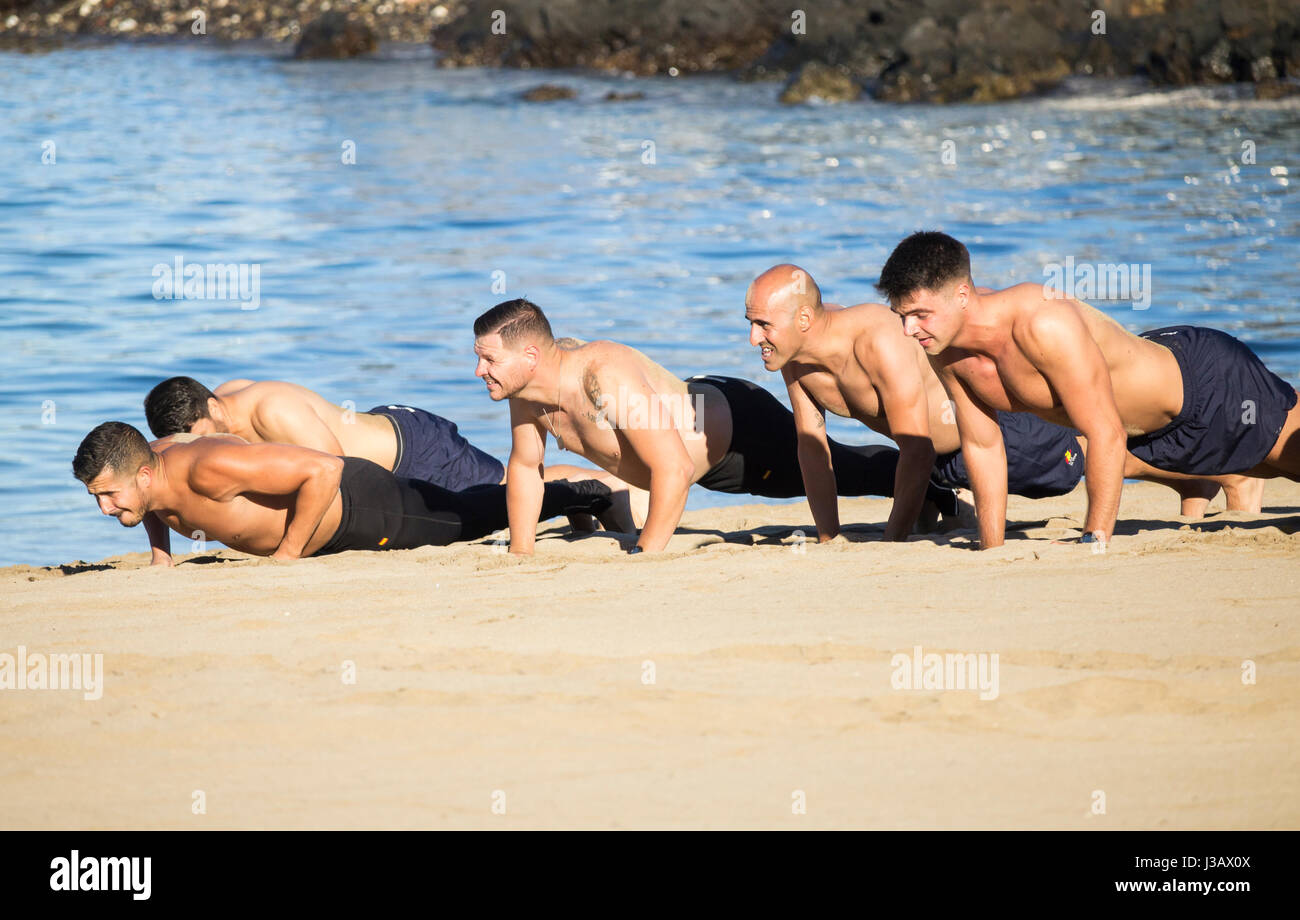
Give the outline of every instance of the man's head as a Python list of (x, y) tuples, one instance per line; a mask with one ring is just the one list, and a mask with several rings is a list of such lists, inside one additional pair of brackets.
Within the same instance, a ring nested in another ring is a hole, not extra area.
[(887, 299), (892, 309), (902, 318), (905, 333), (917, 339), (927, 354), (935, 355), (949, 347), (964, 325), (966, 307), (975, 291), (970, 269), (970, 257), (966, 247), (954, 238), (939, 232), (918, 232), (904, 239), (895, 249), (883, 267), (877, 287)]
[(514, 396), (532, 380), (540, 361), (556, 347), (549, 322), (539, 307), (523, 298), (499, 303), (480, 316), (474, 323), (476, 365), (475, 374), (485, 382), (490, 397), (497, 401)]
[(161, 438), (178, 433), (205, 435), (230, 432), (229, 421), (219, 399), (202, 384), (192, 378), (179, 376), (165, 380), (154, 387), (147, 396), (144, 405), (146, 420), (155, 437)]
[(132, 527), (139, 524), (149, 509), (149, 503), (156, 472), (157, 457), (142, 434), (132, 426), (121, 422), (111, 421), (99, 425), (83, 439), (73, 461), (73, 472), (77, 479), (86, 485), (88, 493), (95, 496), (102, 513), (116, 517), (123, 526)]
[(820, 289), (808, 273), (793, 264), (781, 264), (766, 270), (751, 283), (745, 296), (746, 318), (750, 325), (750, 344), (759, 348), (766, 370), (778, 371), (799, 353), (809, 329), (823, 309)]

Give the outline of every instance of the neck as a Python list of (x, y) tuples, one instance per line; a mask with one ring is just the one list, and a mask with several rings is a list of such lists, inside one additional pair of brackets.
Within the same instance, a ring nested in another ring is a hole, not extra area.
[(216, 399), (223, 415), (226, 432), (218, 432), (238, 435), (250, 441), (246, 436), (251, 427), (248, 413), (244, 411), (242, 405), (234, 404), (230, 398), (217, 396)]
[(560, 389), (563, 383), (564, 353), (552, 344), (543, 350), (533, 378), (517, 395), (545, 406), (555, 406), (558, 402)]
[(997, 322), (990, 308), (992, 304), (988, 298), (973, 292), (969, 296), (966, 308), (966, 316), (961, 330), (953, 339), (951, 346), (983, 354), (995, 354), (1005, 341), (1007, 332)]
[(171, 505), (170, 484), (162, 454), (153, 451), (149, 463), (153, 473), (149, 493), (145, 498), (146, 513), (161, 509), (165, 510)]
[(799, 349), (791, 359), (803, 364), (809, 364), (833, 369), (841, 365), (846, 351), (846, 342), (841, 339), (833, 317), (834, 311), (824, 310), (815, 314), (812, 322)]

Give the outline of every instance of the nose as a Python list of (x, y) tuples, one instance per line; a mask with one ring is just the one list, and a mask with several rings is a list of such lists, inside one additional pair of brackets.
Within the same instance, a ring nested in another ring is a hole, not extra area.
[(114, 509), (110, 499), (102, 495), (100, 496), (96, 496), (98, 506), (103, 514), (107, 515), (111, 515)]
[(484, 359), (480, 357), (477, 361), (475, 367), (475, 376), (481, 378), (486, 374)]
[(749, 341), (751, 345), (756, 347), (763, 343), (763, 339), (761, 333), (760, 327), (756, 324), (751, 323)]
[(903, 318), (903, 323), (905, 334), (914, 338), (919, 327), (917, 322), (914, 317), (909, 315)]

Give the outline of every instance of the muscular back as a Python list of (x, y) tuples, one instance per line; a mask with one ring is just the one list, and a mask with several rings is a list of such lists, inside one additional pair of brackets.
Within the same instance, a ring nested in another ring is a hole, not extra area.
[[(220, 542), (234, 549), (256, 555), (270, 555), (284, 538), (295, 498), (294, 493), (279, 495), (240, 490), (238, 484), (223, 473), (220, 452), (231, 450), (246, 450), (249, 446), (221, 437), (202, 437), (189, 441), (162, 440), (153, 446), (160, 453), (166, 487), (151, 512), (171, 529), (185, 538)], [(338, 526), (342, 502), (337, 495), (302, 554), (309, 555), (324, 545)]]
[(1065, 411), (1061, 395), (1040, 369), (1048, 364), (1048, 350), (1081, 355), (1089, 348), (1099, 349), (1108, 374), (1120, 420), (1129, 436), (1155, 430), (1169, 423), (1182, 408), (1182, 383), (1177, 361), (1167, 348), (1128, 332), (1114, 320), (1086, 303), (1047, 295), (1042, 285), (1022, 284), (982, 297), (981, 310), (991, 321), (1008, 326), (1010, 333), (992, 355), (977, 354), (953, 348), (934, 358), (937, 367), (947, 366), (980, 400), (994, 409), (1032, 412), (1059, 424), (1079, 426)]
[(884, 305), (867, 303), (849, 307), (827, 304), (825, 309), (835, 314), (835, 336), (843, 345), (832, 362), (835, 366), (804, 364), (792, 360), (787, 366), (790, 379), (798, 382), (817, 405), (826, 411), (842, 417), (852, 418), (889, 437), (895, 436), (886, 409), (887, 394), (881, 391), (887, 365), (900, 380), (900, 388), (914, 399), (925, 398), (930, 437), (936, 452), (941, 454), (956, 450), (960, 445), (957, 428), (942, 385), (916, 341), (905, 335), (898, 317)]
[[(713, 387), (699, 387), (697, 400), (685, 382), (632, 347), (609, 341), (597, 341), (562, 349), (560, 410), (552, 410), (553, 398), (541, 403), (526, 402), (521, 408), (535, 422), (541, 434), (551, 434), (563, 448), (580, 454), (605, 470), (638, 487), (649, 488), (650, 468), (628, 440), (626, 428), (674, 429), (679, 434), (694, 465), (697, 478), (719, 461), (730, 445), (731, 421), (723, 396)], [(701, 419), (697, 427), (696, 407), (702, 407)], [(698, 426), (704, 437), (694, 435)]]
[(303, 386), (283, 381), (263, 381), (233, 380), (219, 386), (215, 392), (232, 410), (232, 432), (253, 443), (264, 442), (291, 444), (321, 450), (331, 454), (366, 458), (391, 471), (396, 460), (397, 442), (391, 423), (387, 418), (343, 409)]

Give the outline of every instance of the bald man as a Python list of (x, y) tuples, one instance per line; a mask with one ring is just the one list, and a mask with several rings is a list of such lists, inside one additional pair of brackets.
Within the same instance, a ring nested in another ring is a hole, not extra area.
[[(750, 382), (725, 377), (703, 376), (683, 381), (636, 350), (614, 342), (558, 343), (541, 308), (523, 299), (501, 303), (479, 317), (474, 326), (476, 371), (493, 400), (509, 400), (513, 444), (506, 470), (512, 553), (531, 554), (548, 436), (631, 485), (649, 491), (643, 528), (633, 552), (662, 550), (678, 525), (691, 484), (722, 491), (784, 498), (802, 494), (792, 416), (773, 396)], [(827, 442), (838, 466), (831, 486), (844, 494), (890, 494), (899, 453), (882, 445), (854, 448)], [(932, 488), (925, 492), (939, 512), (951, 515), (957, 508), (950, 490)]]
[[(946, 485), (969, 487), (956, 419), (945, 389), (916, 341), (905, 334), (897, 316), (884, 304), (862, 304), (851, 307), (823, 303), (816, 280), (797, 266), (786, 264), (770, 268), (752, 283), (745, 298), (751, 343), (760, 349), (766, 370), (781, 372), (788, 389), (798, 435), (798, 457), (820, 541), (833, 539), (839, 529), (835, 493), (829, 488), (834, 464), (826, 445), (824, 412), (853, 418), (898, 442), (900, 453), (894, 489), (895, 499), (885, 538), (902, 541), (911, 532), (923, 492), (933, 477)], [(1077, 486), (1084, 469), (1084, 443), (1074, 431), (1025, 413), (999, 412), (996, 419), (1006, 446), (1008, 492), (1032, 498), (1067, 494)], [(1129, 455), (1124, 475), (1151, 479), (1175, 488), (1183, 499), (1183, 514), (1199, 515), (1222, 484), (1227, 491), (1230, 508), (1259, 500), (1254, 480), (1239, 476), (1220, 477), (1220, 483), (1168, 475)]]
[(1300, 402), (1295, 388), (1270, 371), (1243, 343), (1218, 330), (1176, 325), (1135, 336), (1106, 314), (1040, 284), (1022, 284), (997, 292), (974, 287), (967, 248), (947, 234), (923, 231), (902, 240), (883, 267), (878, 285), (910, 336), (917, 340), (952, 400), (976, 500), (982, 547), (999, 546), (1004, 540), (1006, 485), (1003, 439), (996, 423), (997, 411), (1029, 411), (1046, 420), (1071, 424), (1087, 438), (1088, 507), (1083, 542), (1109, 540), (1117, 517), (1128, 453), (1164, 473), (1193, 478), (1240, 474), (1256, 477), (1286, 476), (1300, 481)]

